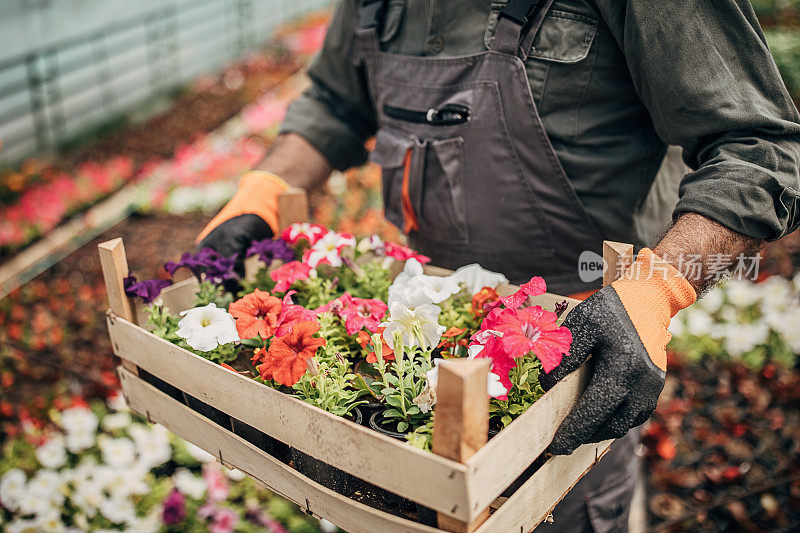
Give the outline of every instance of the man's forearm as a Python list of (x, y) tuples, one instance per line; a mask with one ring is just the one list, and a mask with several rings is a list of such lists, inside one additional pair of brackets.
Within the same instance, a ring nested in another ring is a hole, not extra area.
[(256, 168), (278, 175), (292, 186), (309, 190), (322, 185), (332, 172), (332, 168), (325, 157), (310, 143), (302, 136), (292, 133), (279, 135), (263, 160)]
[(681, 216), (673, 225), (655, 248), (654, 252), (679, 270), (693, 286), (699, 294), (714, 285), (724, 273), (739, 265), (738, 258), (753, 258), (765, 244), (764, 240), (751, 238), (733, 231), (706, 217), (695, 213), (688, 213)]

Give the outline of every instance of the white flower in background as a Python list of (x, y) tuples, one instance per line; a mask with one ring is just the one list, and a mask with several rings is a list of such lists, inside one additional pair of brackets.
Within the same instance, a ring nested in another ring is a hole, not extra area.
[(437, 306), (429, 304), (419, 305), (413, 310), (396, 301), (391, 305), (389, 319), (380, 325), (386, 328), (382, 336), (390, 346), (394, 346), (394, 335), (396, 331), (400, 333), (403, 343), (408, 347), (418, 346), (427, 349), (437, 346), (442, 335), (447, 328), (438, 324), (438, 319), (441, 309)]
[(202, 499), (206, 491), (206, 483), (201, 477), (193, 474), (186, 468), (178, 468), (172, 478), (176, 488), (185, 495), (191, 498), (198, 500)]
[(46, 533), (57, 533), (66, 531), (66, 527), (61, 519), (61, 513), (59, 509), (55, 511), (39, 517), (36, 521), (36, 531)]
[(686, 316), (686, 329), (690, 335), (699, 336), (710, 334), (714, 325), (714, 321), (711, 315), (701, 309), (688, 308)]
[(724, 293), (722, 289), (718, 287), (716, 287), (704, 295), (698, 300), (696, 305), (709, 313), (714, 313), (718, 311), (724, 302)]
[(110, 396), (107, 400), (107, 404), (109, 408), (113, 411), (120, 412), (128, 412), (129, 409), (125, 401), (124, 396), (121, 392), (117, 392), (117, 393)]
[(730, 305), (723, 307), (719, 314), (720, 319), (724, 322), (737, 323), (740, 321), (740, 315), (739, 310), (735, 307)]
[(183, 339), (194, 349), (207, 352), (214, 349), (219, 345), (223, 345), (240, 340), (236, 329), (234, 317), (228, 313), (225, 309), (217, 308), (216, 304), (211, 303), (205, 306), (193, 308), (179, 313), (183, 317), (179, 322), (176, 334)]
[(400, 303), (411, 309), (427, 304), (437, 304), (460, 292), (461, 288), (458, 281), (450, 276), (445, 277), (439, 276), (430, 276), (423, 274), (423, 268), (421, 263), (412, 257), (405, 262), (404, 269), (394, 280), (389, 288), (388, 299), (389, 306), (396, 302)]
[(800, 273), (797, 273), (792, 280), (793, 286), (794, 284), (794, 289), (796, 292), (800, 292)]
[(490, 371), (487, 376), (487, 391), (488, 395), (495, 398), (503, 396), (508, 393), (508, 389), (502, 384), (500, 380), (500, 376)]
[(104, 498), (99, 507), (101, 514), (115, 524), (123, 524), (135, 521), (136, 517), (135, 507), (129, 499), (118, 497), (112, 497), (110, 498)]
[(494, 289), (499, 285), (503, 283), (508, 283), (509, 280), (502, 274), (490, 271), (481, 267), (476, 262), (459, 268), (449, 277), (459, 283), (465, 286), (470, 295), (478, 294), (485, 286)]
[(729, 302), (738, 307), (747, 307), (756, 303), (759, 298), (759, 292), (754, 283), (746, 280), (733, 280), (728, 281), (725, 285), (725, 291)]
[(101, 466), (96, 469), (93, 480), (96, 486), (100, 488), (102, 492), (107, 493), (116, 498), (127, 498), (132, 495), (140, 495), (147, 494), (150, 490), (145, 480), (148, 470), (132, 466), (124, 468), (117, 468), (106, 466)]
[(27, 477), (24, 471), (18, 468), (14, 468), (4, 473), (0, 479), (0, 502), (12, 512), (18, 509), (20, 501), (27, 492)]
[(733, 357), (739, 357), (765, 342), (769, 333), (769, 329), (767, 325), (761, 322), (750, 324), (732, 324), (728, 325), (725, 331), (726, 334), (723, 340), (725, 350)]
[(668, 328), (669, 333), (674, 337), (678, 337), (683, 335), (685, 331), (685, 327), (684, 318), (686, 316), (685, 311), (679, 311), (670, 321)]
[(123, 429), (130, 425), (132, 420), (130, 414), (126, 412), (120, 412), (116, 413), (112, 413), (105, 416), (102, 421), (102, 427), (107, 431), (111, 432)]
[(215, 460), (215, 457), (201, 448), (189, 442), (184, 442), (187, 452), (196, 460), (201, 463), (209, 462)]
[(323, 533), (335, 533), (338, 531), (338, 527), (329, 521), (325, 519), (320, 519), (319, 524), (320, 531)]
[(21, 497), (19, 504), (19, 512), (24, 515), (42, 516), (52, 512), (55, 508), (54, 503), (48, 498), (44, 497), (29, 490)]
[(81, 431), (77, 432), (68, 433), (65, 439), (65, 446), (70, 453), (77, 454), (84, 450), (85, 450), (94, 446), (96, 442), (96, 434), (93, 432), (85, 432)]
[(381, 238), (377, 235), (374, 234), (370, 236), (362, 238), (358, 243), (356, 250), (361, 253), (375, 252), (379, 255), (383, 254), (385, 249), (385, 245)]
[(338, 233), (333, 231), (329, 231), (312, 246), (308, 251), (304, 261), (310, 268), (315, 268), (321, 263), (325, 262), (337, 268), (342, 265), (342, 261), (340, 253), (343, 248), (349, 246), (353, 247), (356, 243), (354, 238), (348, 235)]
[(62, 488), (64, 484), (61, 476), (56, 471), (47, 469), (42, 469), (37, 471), (27, 484), (27, 492), (35, 496), (51, 501), (58, 502), (63, 501), (63, 493)]
[(5, 533), (35, 533), (37, 530), (37, 520), (20, 519), (16, 519), (8, 523), (4, 528)]
[(85, 516), (94, 517), (105, 497), (103, 493), (104, 489), (101, 484), (94, 479), (85, 479), (75, 484), (75, 491), (71, 494), (70, 499), (72, 504), (82, 511)]
[(246, 478), (246, 475), (238, 469), (231, 469), (224, 467), (224, 471), (228, 478), (234, 481), (240, 481)]
[(768, 278), (758, 285), (758, 292), (760, 297), (762, 309), (770, 309), (778, 311), (783, 311), (792, 304), (791, 295), (792, 297), (792, 283), (782, 276), (774, 275)]
[(67, 454), (65, 449), (64, 438), (59, 435), (54, 435), (43, 444), (37, 448), (35, 454), (37, 459), (42, 466), (49, 469), (57, 469), (63, 466), (67, 460)]
[(163, 426), (157, 425), (148, 430), (137, 435), (133, 435), (139, 456), (139, 465), (148, 470), (160, 465), (170, 460), (172, 453), (172, 448), (170, 444), (167, 430)]
[(95, 433), (98, 426), (98, 418), (88, 407), (73, 407), (63, 411), (61, 415), (61, 424), (67, 433)]
[(136, 450), (133, 441), (125, 437), (119, 438), (109, 438), (107, 437), (98, 439), (98, 445), (100, 449), (104, 463), (113, 467), (123, 468), (130, 466), (134, 463), (136, 456)]

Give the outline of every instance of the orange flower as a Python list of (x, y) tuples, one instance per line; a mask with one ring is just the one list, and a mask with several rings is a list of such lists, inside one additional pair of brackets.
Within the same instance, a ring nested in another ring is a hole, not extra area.
[(495, 289), (488, 287), (484, 287), (483, 289), (472, 297), (472, 307), (473, 315), (477, 318), (484, 317), (486, 313), (484, 306), (489, 303), (499, 300), (499, 296)]
[(258, 371), (264, 379), (272, 379), (281, 384), (288, 386), (294, 385), (307, 370), (307, 361), (314, 356), (318, 348), (326, 344), (326, 340), (314, 336), (321, 327), (313, 321), (303, 321), (295, 324), (291, 332), (283, 337), (276, 337), (272, 342), (266, 354), (262, 353), (263, 361), (258, 367)]
[[(382, 342), (382, 353), (384, 360), (390, 361), (395, 359), (393, 351), (383, 338), (384, 327), (379, 327), (376, 333), (381, 336)], [(363, 349), (367, 349), (372, 348), (372, 342), (371, 335), (362, 328), (357, 335), (357, 341)], [(366, 362), (373, 364), (377, 362), (377, 357), (374, 351), (368, 354), (366, 358)]]
[(236, 327), (241, 339), (250, 339), (258, 335), (263, 339), (267, 339), (273, 335), (277, 327), (282, 305), (281, 300), (267, 292), (256, 289), (255, 291), (232, 303), (229, 307), (229, 313), (236, 318)]

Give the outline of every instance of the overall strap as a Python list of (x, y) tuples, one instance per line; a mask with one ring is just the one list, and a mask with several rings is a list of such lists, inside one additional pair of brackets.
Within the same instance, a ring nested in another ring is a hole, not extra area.
[(551, 7), (554, 0), (509, 0), (499, 14), (492, 50), (520, 57), (523, 61), (527, 59), (534, 38), (538, 31), (545, 16)]
[(359, 57), (363, 57), (366, 53), (379, 51), (379, 32), (384, 16), (387, 0), (363, 0), (359, 3), (355, 34), (356, 51)]

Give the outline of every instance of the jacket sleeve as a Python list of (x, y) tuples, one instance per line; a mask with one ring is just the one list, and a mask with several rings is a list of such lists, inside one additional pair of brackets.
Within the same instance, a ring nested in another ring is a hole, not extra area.
[(349, 58), (347, 52), (352, 43), (356, 14), (357, 0), (341, 0), (336, 7), (321, 50), (307, 69), (313, 85), (291, 104), (280, 129), (280, 133), (292, 132), (301, 135), (323, 154), (333, 167), (340, 170), (364, 163), (367, 155), (364, 145), (365, 141), (375, 133), (377, 126), (362, 67), (354, 65)]
[(679, 200), (673, 215), (674, 219), (687, 212), (699, 213), (737, 232), (754, 238), (774, 240), (796, 229), (799, 224), (800, 117), (783, 83), (749, 1), (745, 0), (684, 0), (677, 2), (650, 0), (598, 0), (598, 6), (624, 54), (639, 97), (648, 109), (657, 131), (665, 142), (682, 146), (684, 159), (692, 171), (683, 178), (679, 190)]

